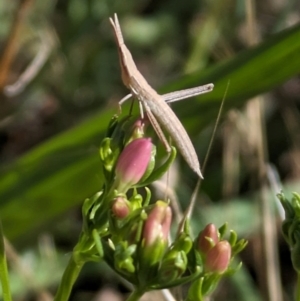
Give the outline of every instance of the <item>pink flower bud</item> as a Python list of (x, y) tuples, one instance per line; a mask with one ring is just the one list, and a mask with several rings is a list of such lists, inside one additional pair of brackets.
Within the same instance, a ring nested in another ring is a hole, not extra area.
[(228, 241), (219, 241), (214, 247), (209, 250), (207, 254), (205, 263), (205, 267), (208, 272), (213, 272), (221, 274), (222, 273), (226, 271), (229, 265), (231, 256), (231, 247)]
[(138, 118), (140, 119), (137, 119), (133, 125), (133, 132), (132, 137), (136, 138), (134, 139), (140, 138), (144, 136), (144, 122), (142, 118)]
[(172, 215), (171, 209), (168, 204), (162, 201), (157, 201), (156, 203), (150, 212), (145, 222), (142, 235), (143, 239), (140, 252), (140, 257), (141, 263), (144, 268), (154, 265), (159, 262), (162, 258), (166, 249), (168, 241), (168, 235), (170, 230)]
[(125, 192), (132, 186), (138, 183), (143, 176), (146, 171), (151, 158), (152, 144), (150, 138), (140, 138), (134, 140), (127, 145), (123, 150), (118, 159), (115, 172), (116, 176), (116, 184), (118, 192)]
[(207, 254), (208, 251), (216, 245), (219, 240), (218, 235), (218, 231), (215, 225), (213, 224), (209, 224), (203, 229), (205, 230), (201, 231), (198, 237), (198, 248), (203, 254)]
[(157, 240), (165, 242), (167, 241), (170, 228), (171, 224), (172, 213), (171, 209), (168, 204), (162, 201), (157, 201), (153, 209), (149, 214), (144, 226), (143, 233), (143, 237), (145, 240), (145, 246), (150, 246), (154, 244)]
[(122, 219), (126, 217), (130, 212), (130, 208), (129, 203), (127, 200), (122, 197), (119, 196), (115, 199), (114, 200), (112, 206), (112, 211), (115, 216), (120, 219)]

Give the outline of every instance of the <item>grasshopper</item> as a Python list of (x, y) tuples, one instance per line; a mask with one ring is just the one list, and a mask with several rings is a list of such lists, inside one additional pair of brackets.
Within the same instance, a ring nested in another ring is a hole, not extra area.
[(160, 95), (151, 87), (137, 68), (130, 52), (124, 43), (123, 37), (118, 19), (117, 14), (114, 14), (114, 19), (110, 18), (110, 22), (113, 28), (118, 48), (120, 64), (121, 68), (122, 80), (125, 86), (129, 89), (131, 93), (124, 97), (119, 103), (120, 105), (130, 98), (135, 97), (139, 102), (142, 118), (144, 109), (154, 129), (159, 137), (165, 145), (168, 152), (170, 151), (170, 147), (160, 127), (160, 124), (167, 131), (173, 140), (184, 159), (194, 172), (201, 178), (203, 178), (201, 173), (200, 166), (196, 152), (188, 135), (182, 124), (167, 103), (170, 103), (202, 94), (212, 91), (214, 85), (210, 84)]

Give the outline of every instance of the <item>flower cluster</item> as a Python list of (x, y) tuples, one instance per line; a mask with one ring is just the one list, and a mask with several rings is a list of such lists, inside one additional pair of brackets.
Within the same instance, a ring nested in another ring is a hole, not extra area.
[[(132, 284), (140, 294), (150, 290), (167, 288), (182, 284), (191, 283), (186, 300), (200, 300), (214, 289), (223, 275), (234, 272), (238, 267), (232, 267), (232, 258), (245, 247), (246, 241), (237, 239), (235, 232), (231, 231), (228, 240), (224, 239), (226, 232), (226, 224), (219, 229), (213, 224), (207, 225), (196, 239), (192, 239), (188, 221), (184, 225), (183, 230), (177, 231), (177, 235), (170, 241), (171, 236), (170, 231), (172, 220), (172, 211), (167, 201), (159, 200), (151, 203), (151, 193), (147, 185), (160, 178), (162, 174), (166, 172), (176, 156), (176, 151), (174, 147), (163, 165), (157, 166), (155, 162), (156, 156), (156, 149), (150, 138), (144, 137), (144, 127), (140, 120), (132, 124), (129, 118), (122, 119), (114, 118), (111, 122), (106, 135), (100, 146), (100, 157), (102, 165), (103, 183), (102, 189), (91, 198), (85, 200), (83, 207), (83, 230), (78, 243), (74, 249), (73, 257), (76, 264), (92, 260), (105, 260), (110, 267)], [(136, 188), (142, 188), (143, 194)]]
[(283, 193), (277, 195), (283, 206), (285, 211), (285, 219), (282, 224), (282, 230), (284, 237), (286, 241), (290, 247), (291, 253), (291, 258), (293, 267), (298, 274), (300, 273), (300, 195), (294, 192), (291, 200), (289, 200), (285, 197)]

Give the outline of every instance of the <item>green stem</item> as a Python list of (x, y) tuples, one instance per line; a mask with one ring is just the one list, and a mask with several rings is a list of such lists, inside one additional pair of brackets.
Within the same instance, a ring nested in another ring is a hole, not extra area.
[(2, 224), (0, 220), (0, 279), (2, 287), (3, 300), (6, 301), (12, 301), (12, 298), (10, 290), (9, 282), (9, 278), (7, 264), (5, 250), (4, 242), (4, 238), (2, 228)]
[(300, 301), (300, 274), (298, 271), (297, 276), (296, 290), (295, 295), (295, 301)]
[(138, 301), (142, 296), (145, 292), (140, 290), (134, 290), (131, 294), (127, 299), (126, 301)]
[(76, 263), (74, 259), (74, 254), (72, 254), (72, 255), (65, 270), (57, 292), (53, 301), (67, 301), (69, 298), (73, 285), (77, 279), (78, 275), (84, 264), (84, 262)]

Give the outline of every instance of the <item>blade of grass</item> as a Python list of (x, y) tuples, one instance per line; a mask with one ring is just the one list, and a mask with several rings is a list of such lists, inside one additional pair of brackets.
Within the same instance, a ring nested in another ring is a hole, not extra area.
[(4, 236), (2, 227), (2, 223), (0, 220), (0, 277), (2, 288), (3, 301), (12, 301), (12, 299), (9, 282), (9, 278), (7, 265), (5, 249), (4, 242)]

